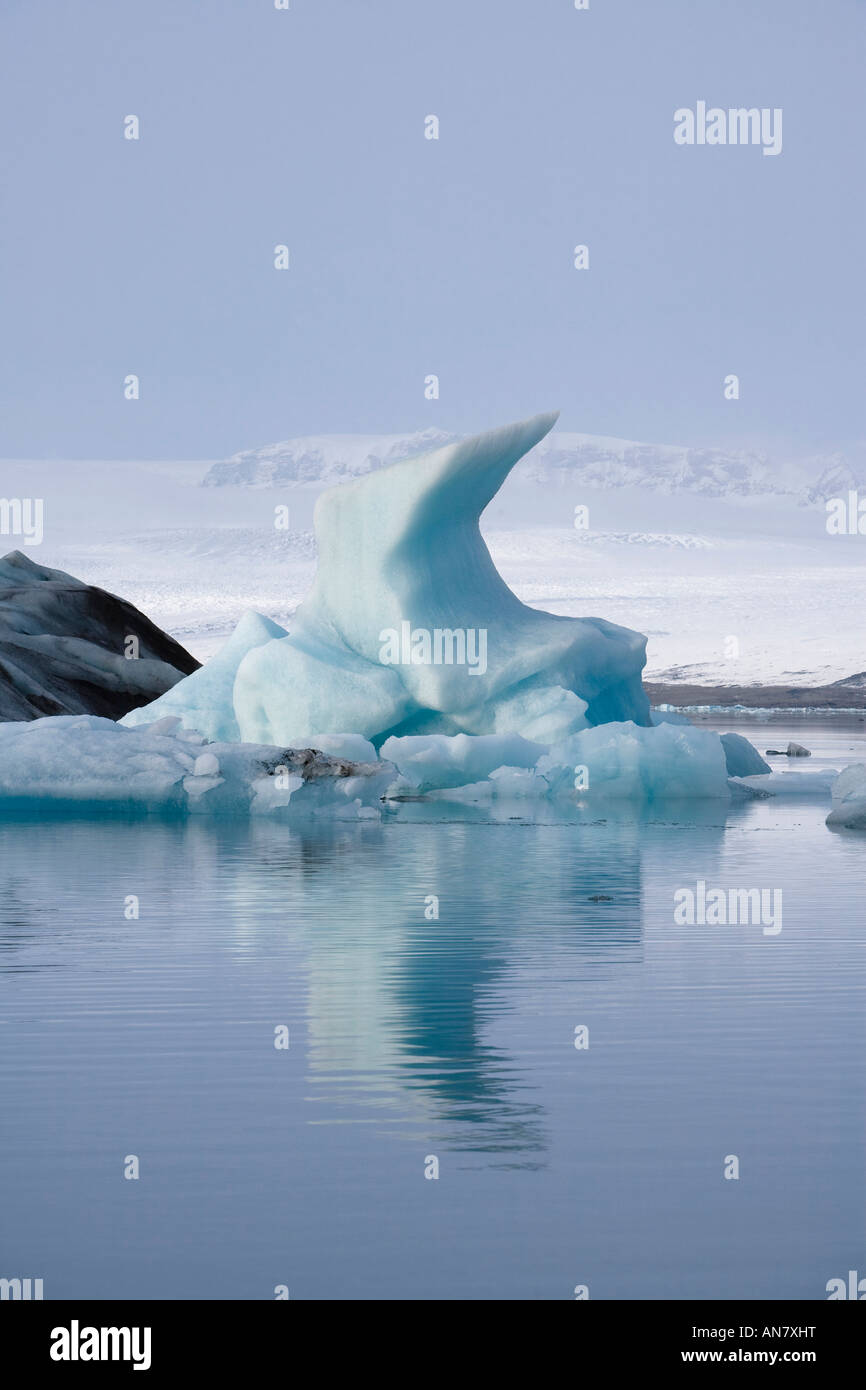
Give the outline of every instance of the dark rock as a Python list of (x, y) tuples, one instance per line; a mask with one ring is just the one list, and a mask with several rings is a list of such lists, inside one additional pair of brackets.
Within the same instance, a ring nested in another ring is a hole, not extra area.
[[(38, 565), (18, 550), (0, 559), (0, 721), (27, 721), (47, 715), (89, 714), (118, 719), (132, 709), (150, 702), (200, 666), (180, 645), (126, 601), (60, 571)], [(126, 657), (129, 637), (137, 638), (138, 657)]]

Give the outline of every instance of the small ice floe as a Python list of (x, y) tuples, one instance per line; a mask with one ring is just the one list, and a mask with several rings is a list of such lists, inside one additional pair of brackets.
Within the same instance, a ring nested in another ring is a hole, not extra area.
[(178, 717), (162, 717), (149, 726), (131, 728), (97, 716), (56, 716), (26, 722), (0, 723), (0, 809), (24, 805), (56, 806), (76, 803), (86, 807), (223, 814), (260, 814), (289, 809), (307, 815), (359, 819), (379, 818), (383, 795), (397, 774), (394, 766), (384, 761), (359, 762), (314, 750), (267, 745), (207, 742), (199, 732), (182, 728)]
[(832, 828), (843, 828), (855, 830), (866, 830), (866, 764), (861, 763), (848, 766), (839, 775), (832, 785), (832, 798), (833, 808), (826, 819), (826, 824)]
[(760, 797), (787, 797), (829, 799), (833, 782), (838, 776), (838, 769), (831, 768), (812, 772), (778, 772), (767, 775), (729, 778), (732, 790), (748, 796)]

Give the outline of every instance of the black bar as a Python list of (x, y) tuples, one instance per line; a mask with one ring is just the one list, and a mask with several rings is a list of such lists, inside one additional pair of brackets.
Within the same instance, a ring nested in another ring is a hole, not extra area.
[[(370, 1369), (371, 1339), (380, 1334), (376, 1310), (366, 1302), (356, 1341), (351, 1306), (304, 1302), (187, 1302), (5, 1302), (0, 1310), (4, 1365), (15, 1359), (23, 1372), (92, 1376), (102, 1370), (134, 1376), (135, 1359), (141, 1363), (140, 1373), (153, 1378), (185, 1372), (226, 1377), (267, 1365), (282, 1366), (287, 1377), (329, 1371), (336, 1350), (354, 1358), (358, 1375)], [(725, 1370), (801, 1366), (826, 1376), (857, 1364), (865, 1326), (860, 1312), (831, 1302), (583, 1302), (550, 1322), (551, 1334), (564, 1333), (573, 1368), (597, 1373), (638, 1370), (651, 1377), (678, 1368), (687, 1371), (715, 1365)], [(431, 1326), (428, 1314), (401, 1304), (398, 1345), (408, 1336), (424, 1356), (402, 1373), (410, 1380), (420, 1373), (427, 1382), (438, 1353), (444, 1373), (455, 1376), (464, 1362), (441, 1323)], [(490, 1339), (487, 1306), (478, 1300), (456, 1314), (459, 1323), (473, 1307), (478, 1313), (464, 1328), (482, 1358), (509, 1357), (522, 1337), (513, 1325)], [(547, 1359), (547, 1345), (529, 1341), (520, 1355)], [(126, 1335), (95, 1340), (89, 1329), (128, 1330)], [(105, 1360), (83, 1359), (93, 1349), (105, 1352)], [(52, 1350), (70, 1356), (77, 1350), (79, 1359), (53, 1359)], [(388, 1354), (382, 1343), (374, 1358), (381, 1364)], [(116, 1347), (128, 1360), (110, 1359)]]

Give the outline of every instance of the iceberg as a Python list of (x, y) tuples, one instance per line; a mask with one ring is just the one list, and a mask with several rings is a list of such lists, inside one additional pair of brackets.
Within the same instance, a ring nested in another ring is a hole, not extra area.
[(284, 628), (260, 614), (249, 610), (240, 620), (231, 636), (217, 654), (204, 666), (149, 704), (132, 710), (119, 721), (130, 728), (151, 724), (164, 716), (177, 716), (211, 740), (240, 741), (240, 733), (233, 705), (233, 689), (238, 667), (248, 652), (273, 640), (287, 635)]
[[(316, 736), (353, 730), (380, 746), (388, 737), (427, 734), (515, 734), (549, 744), (587, 727), (617, 719), (650, 725), (649, 703), (641, 684), (646, 638), (600, 618), (567, 618), (529, 608), (514, 595), (496, 571), (479, 529), (479, 517), (516, 463), (550, 430), (557, 417), (549, 414), (484, 434), (384, 468), (324, 492), (316, 505), (315, 522), (319, 561), (313, 590), (295, 614), (290, 635), (252, 647), (238, 664), (232, 703), (242, 741), (314, 743)], [(183, 682), (171, 707), (178, 710), (184, 698)]]
[(669, 723), (648, 729), (629, 722), (612, 723), (579, 732), (549, 749), (514, 735), (502, 736), (432, 735), (389, 738), (379, 752), (396, 766), (404, 782), (397, 790), (433, 794), (460, 787), (463, 798), (528, 797), (629, 800), (649, 803), (656, 799), (731, 798), (725, 754), (720, 737), (713, 732)]
[(827, 826), (833, 828), (842, 828), (858, 830), (866, 830), (866, 764), (861, 763), (848, 766), (838, 775), (831, 787), (832, 809), (826, 819)]
[[(390, 737), (381, 747), (381, 755), (396, 766), (408, 784), (420, 793), (441, 789), (461, 787), (486, 780), (503, 768), (532, 769), (545, 751), (543, 746), (529, 742), (518, 735), (469, 736), (464, 734), (452, 735)], [(545, 783), (543, 791), (549, 790)]]
[(209, 742), (198, 732), (182, 727), (179, 717), (165, 716), (149, 726), (131, 728), (99, 716), (53, 716), (32, 721), (0, 724), (0, 804), (8, 806), (62, 809), (71, 803), (104, 809), (146, 812), (168, 811), (201, 814), (258, 814), (284, 811), (351, 819), (380, 818), (384, 794), (395, 779), (396, 769), (388, 762), (359, 763), (311, 750), (228, 742)]
[[(627, 801), (645, 804), (701, 798), (729, 799), (731, 786), (756, 794), (829, 794), (830, 773), (729, 779), (722, 742), (716, 734), (684, 725), (639, 726), (632, 722), (612, 723), (581, 731), (549, 749), (516, 735), (392, 735), (378, 751), (360, 735), (325, 736), (319, 748), (209, 740), (199, 731), (185, 727), (179, 715), (163, 715), (150, 724), (133, 727), (97, 716), (64, 716), (0, 724), (0, 805), (5, 810), (32, 806), (55, 810), (72, 805), (123, 811), (253, 815), (283, 813), (355, 819), (379, 818), (399, 801), (418, 799), (477, 801)], [(765, 793), (756, 791), (760, 783), (771, 784)]]
[(774, 772), (768, 775), (744, 776), (734, 776), (730, 779), (732, 788), (766, 797), (774, 796), (798, 798), (814, 798), (826, 800), (831, 794), (832, 786), (839, 775), (838, 768), (825, 768), (812, 773), (798, 772)]
[[(185, 795), (190, 804), (233, 764), (224, 748), (281, 748), (312, 757), (349, 759), (368, 770), (380, 768), (385, 799), (433, 795), (462, 787), (467, 795), (491, 798), (731, 799), (731, 778), (761, 777), (771, 770), (747, 739), (694, 728), (681, 713), (651, 709), (641, 683), (646, 637), (600, 618), (564, 618), (532, 608), (519, 601), (499, 576), (479, 531), (480, 516), (516, 463), (549, 432), (557, 416), (543, 415), (384, 466), (322, 493), (314, 513), (319, 558), (314, 587), (293, 618), (290, 634), (260, 615), (248, 613), (211, 663), (123, 721), (129, 731), (149, 725), (151, 735), (177, 720), (215, 742), (209, 749), (220, 768), (204, 772), (206, 756)], [(253, 803), (263, 805), (272, 792), (259, 786)]]
[[(377, 818), (390, 801), (460, 791), (464, 799), (682, 800), (762, 793), (751, 784), (773, 782), (768, 765), (745, 738), (695, 728), (678, 712), (651, 709), (641, 681), (647, 638), (599, 617), (562, 617), (527, 606), (501, 580), (480, 533), (479, 518), (516, 463), (547, 435), (557, 417), (551, 413), (393, 462), (322, 493), (314, 513), (319, 561), (313, 589), (294, 615), (290, 632), (261, 614), (248, 612), (215, 658), (116, 723), (98, 716), (60, 717), (0, 725), (0, 803), (83, 803), (203, 813), (295, 812)], [(789, 775), (783, 787), (766, 788), (777, 795), (794, 792)]]
[(772, 770), (753, 745), (744, 736), (731, 732), (719, 735), (725, 754), (728, 772), (730, 777), (744, 777), (770, 774)]
[(720, 737), (711, 731), (665, 722), (647, 729), (632, 722), (613, 722), (577, 733), (538, 760), (535, 770), (546, 780), (554, 796), (573, 791), (585, 799), (598, 797), (648, 802), (659, 799), (730, 798), (725, 752)]

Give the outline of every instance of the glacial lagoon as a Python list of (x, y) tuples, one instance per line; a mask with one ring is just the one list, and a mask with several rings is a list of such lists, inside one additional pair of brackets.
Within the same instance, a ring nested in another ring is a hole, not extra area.
[[(650, 808), (412, 802), (384, 820), (285, 826), (267, 818), (8, 816), (0, 822), (0, 1179), (4, 1193), (0, 1276), (42, 1278), (45, 1298), (370, 1299), (573, 1299), (577, 1288), (593, 1299), (825, 1299), (827, 1282), (862, 1267), (865, 1246), (864, 836), (827, 830), (823, 801), (773, 798), (726, 806), (711, 801)], [(744, 732), (761, 751), (792, 738), (814, 749), (808, 771), (866, 758), (866, 725), (855, 715), (703, 720), (705, 726)], [(674, 892), (696, 883), (784, 889), (783, 930), (770, 936), (757, 925), (676, 925)]]

